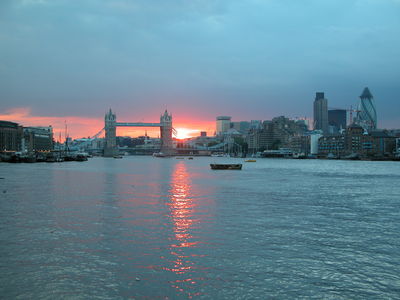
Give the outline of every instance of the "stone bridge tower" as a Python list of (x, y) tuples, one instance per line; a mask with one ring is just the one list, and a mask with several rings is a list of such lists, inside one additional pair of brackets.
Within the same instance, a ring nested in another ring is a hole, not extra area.
[(112, 157), (118, 154), (118, 149), (116, 143), (116, 115), (112, 112), (111, 107), (109, 111), (105, 116), (105, 135), (104, 156), (107, 157)]
[(172, 115), (168, 114), (167, 110), (165, 110), (164, 114), (160, 116), (160, 122), (161, 142), (161, 149), (160, 151), (165, 154), (169, 155), (173, 154), (173, 150), (172, 133), (173, 129), (172, 124)]

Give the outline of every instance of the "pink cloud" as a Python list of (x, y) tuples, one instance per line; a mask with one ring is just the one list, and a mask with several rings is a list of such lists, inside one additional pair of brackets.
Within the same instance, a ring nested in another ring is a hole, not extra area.
[[(55, 139), (58, 140), (61, 132), (63, 140), (65, 135), (65, 124), (67, 124), (68, 131), (68, 135), (73, 138), (78, 138), (92, 136), (101, 130), (104, 126), (104, 122), (102, 117), (96, 118), (69, 116), (60, 117), (56, 116), (49, 116), (33, 115), (30, 107), (18, 107), (7, 110), (4, 114), (0, 114), (0, 120), (10, 121), (18, 123), (23, 126), (47, 126), (52, 125)], [(186, 120), (179, 118), (177, 118), (173, 126), (176, 128), (184, 128), (190, 136), (198, 136), (200, 131), (207, 131), (208, 135), (212, 135), (215, 129), (215, 122), (204, 122), (192, 120)], [(159, 129), (153, 128), (117, 128), (117, 134), (123, 136), (123, 135), (136, 136), (143, 135), (146, 129), (149, 136), (155, 137), (159, 136)]]
[(32, 115), (30, 107), (20, 107), (7, 110), (4, 114), (0, 114), (0, 120), (10, 121), (18, 123), (23, 126), (52, 126), (55, 137), (57, 139), (60, 131), (64, 137), (65, 128), (65, 124), (67, 124), (68, 134), (73, 138), (85, 137), (93, 135), (99, 131), (104, 125), (101, 119), (90, 118), (86, 117), (68, 116), (63, 117), (51, 116), (44, 116)]

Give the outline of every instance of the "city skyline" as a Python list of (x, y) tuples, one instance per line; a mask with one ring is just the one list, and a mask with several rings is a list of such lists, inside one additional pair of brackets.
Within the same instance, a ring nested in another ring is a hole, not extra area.
[[(96, 118), (89, 118), (74, 116), (56, 117), (58, 116), (32, 116), (30, 108), (15, 108), (8, 111), (4, 114), (0, 114), (0, 120), (16, 122), (24, 126), (53, 126), (55, 136), (63, 136), (65, 139), (65, 134), (70, 137), (75, 138), (83, 138), (92, 136), (104, 127), (103, 121)], [(184, 121), (178, 116), (177, 121), (173, 127), (178, 130), (174, 136), (179, 139), (194, 137), (199, 136), (200, 132), (205, 131), (209, 135), (214, 135), (218, 130), (216, 121), (219, 117), (215, 116), (213, 121), (209, 120), (201, 122), (197, 121)], [(159, 137), (159, 130), (151, 127), (145, 127), (141, 128), (117, 128), (117, 136), (138, 136), (147, 135), (151, 137)], [(318, 129), (314, 119), (308, 116), (300, 117), (291, 117), (284, 114), (282, 114), (268, 118), (263, 118), (258, 120), (254, 118), (250, 119), (232, 119), (231, 122), (238, 122), (245, 121), (249, 122), (253, 120), (262, 121), (270, 120), (275, 117), (282, 116), (288, 117), (291, 119), (301, 119), (309, 121), (309, 130)], [(328, 111), (342, 110), (346, 111), (346, 108), (341, 108), (331, 107), (328, 100)], [(150, 121), (143, 118), (133, 121), (146, 122), (151, 122), (155, 120), (153, 115)], [(347, 117), (349, 124), (351, 115), (347, 109), (349, 115)], [(319, 94), (324, 95), (324, 92), (316, 92), (317, 98)], [(397, 128), (388, 128), (378, 127), (382, 129), (399, 129)], [(314, 115), (315, 113), (315, 98), (314, 100)], [(128, 122), (133, 120), (119, 120)], [(353, 108), (353, 113), (357, 111)]]
[(215, 116), (230, 115), (234, 121), (251, 120), (269, 120), (277, 116), (312, 118), (315, 91), (325, 92), (329, 107), (347, 109), (351, 106), (356, 107), (362, 90), (368, 85), (374, 95), (380, 128), (400, 128), (400, 121), (398, 117), (400, 86), (398, 82), (400, 59), (397, 54), (400, 50), (400, 41), (395, 37), (400, 35), (400, 3), (394, 0), (344, 1), (305, 1), (301, 3), (289, 1), (234, 1), (184, 2), (112, 1), (105, 3), (94, 1), (81, 1), (77, 4), (69, 1), (22, 0), (18, 1), (2, 1), (0, 5), (0, 91), (0, 119), (19, 122), (25, 125), (52, 125), (58, 131), (63, 131), (65, 119), (72, 135), (76, 137), (93, 135), (101, 128), (103, 113), (111, 107), (123, 121), (154, 121), (166, 107), (174, 116), (174, 126), (193, 130), (215, 132)]

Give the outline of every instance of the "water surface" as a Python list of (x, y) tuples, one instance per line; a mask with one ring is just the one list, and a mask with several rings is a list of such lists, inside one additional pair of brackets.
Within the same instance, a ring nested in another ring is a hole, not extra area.
[(0, 205), (0, 295), (6, 299), (185, 299), (189, 298), (210, 299), (379, 299), (400, 298), (400, 163), (384, 162), (261, 159), (254, 163), (245, 163), (242, 171), (212, 171), (208, 163), (230, 160), (225, 158), (197, 157), (193, 160), (132, 156), (121, 159), (94, 158), (86, 162), (19, 164), (0, 164)]

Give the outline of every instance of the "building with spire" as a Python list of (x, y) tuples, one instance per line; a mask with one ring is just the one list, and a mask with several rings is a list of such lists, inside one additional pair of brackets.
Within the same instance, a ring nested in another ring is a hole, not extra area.
[(173, 129), (172, 124), (172, 114), (168, 114), (167, 110), (165, 110), (164, 114), (160, 116), (160, 121), (161, 141), (161, 152), (168, 155), (172, 154), (173, 150), (173, 146), (172, 133)]
[(110, 108), (108, 113), (106, 113), (105, 118), (105, 135), (104, 156), (107, 157), (112, 157), (118, 154), (118, 150), (116, 142), (116, 115), (112, 112), (111, 108)]
[(373, 96), (369, 90), (367, 86), (363, 91), (360, 97), (360, 101), (358, 106), (358, 110), (356, 118), (356, 123), (361, 126), (367, 131), (376, 129), (377, 127), (377, 115), (374, 101)]

